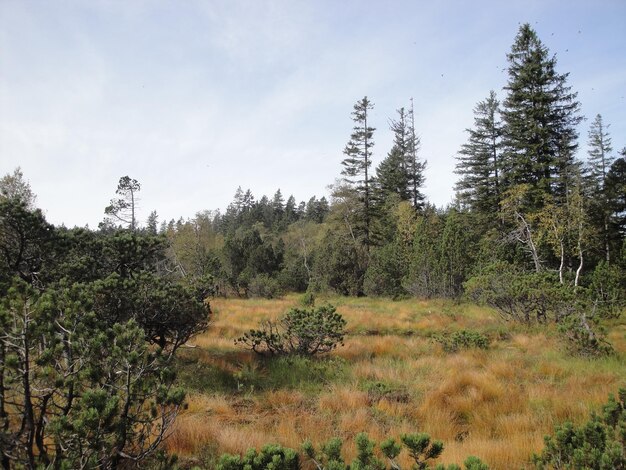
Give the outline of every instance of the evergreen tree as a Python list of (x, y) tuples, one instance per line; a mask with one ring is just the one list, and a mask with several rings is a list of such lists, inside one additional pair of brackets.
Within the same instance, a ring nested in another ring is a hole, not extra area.
[(379, 165), (376, 169), (376, 187), (379, 193), (381, 199), (386, 199), (389, 195), (396, 194), (400, 200), (408, 200), (409, 196), (407, 192), (408, 180), (405, 164), (405, 159), (401, 149), (394, 145), (385, 159)]
[(379, 197), (385, 199), (392, 194), (396, 194), (401, 201), (405, 200), (410, 201), (414, 208), (421, 209), (425, 198), (421, 191), (424, 181), (423, 173), (426, 163), (419, 160), (418, 155), (420, 141), (415, 131), (413, 105), (411, 99), (411, 108), (408, 113), (404, 108), (397, 109), (398, 119), (390, 119), (390, 129), (394, 134), (393, 146), (387, 156), (379, 165), (376, 170), (376, 186), (379, 192)]
[(461, 147), (455, 172), (461, 176), (456, 185), (457, 196), (462, 205), (480, 213), (489, 215), (498, 213), (501, 196), (501, 140), (502, 130), (499, 118), (499, 103), (493, 90), (487, 99), (478, 103), (474, 109), (474, 129), (465, 129), (469, 136), (468, 141)]
[(345, 179), (358, 194), (360, 205), (359, 215), (362, 220), (361, 227), (366, 250), (370, 244), (370, 227), (372, 216), (371, 176), (369, 174), (369, 168), (371, 164), (372, 148), (374, 144), (373, 137), (374, 128), (369, 126), (368, 120), (369, 116), (369, 111), (373, 109), (373, 104), (366, 96), (355, 104), (352, 118), (355, 123), (350, 139), (343, 152), (346, 157), (342, 162), (343, 167), (342, 174), (346, 177)]
[(606, 176), (614, 159), (611, 155), (612, 150), (611, 143), (611, 139), (608, 130), (609, 125), (604, 125), (602, 117), (599, 113), (595, 118), (590, 127), (588, 134), (589, 139), (588, 144), (589, 148), (588, 153), (589, 156), (588, 163), (591, 180), (597, 192), (601, 192), (604, 187)]
[(406, 165), (408, 176), (408, 189), (409, 197), (415, 209), (423, 209), (425, 198), (421, 191), (425, 179), (423, 174), (426, 167), (426, 161), (420, 161), (418, 154), (420, 146), (420, 139), (417, 135), (415, 129), (415, 123), (413, 101), (411, 97), (411, 106), (408, 115), (406, 142), (407, 152)]
[(252, 210), (255, 200), (254, 202), (254, 197), (250, 189), (247, 189), (247, 190), (243, 196), (242, 201), (242, 210), (245, 212)]
[(140, 184), (137, 180), (131, 179), (128, 175), (120, 178), (116, 192), (120, 197), (110, 201), (110, 205), (105, 208), (105, 214), (109, 216), (112, 221), (114, 219), (128, 225), (129, 229), (134, 231), (137, 227), (136, 214), (137, 204), (138, 200), (137, 195), (141, 188)]
[(610, 211), (605, 186), (608, 172), (614, 160), (611, 155), (612, 150), (611, 143), (611, 139), (607, 131), (609, 125), (604, 125), (601, 114), (597, 114), (590, 127), (588, 134), (588, 154), (589, 184), (596, 207), (595, 213), (598, 218), (604, 242), (605, 260), (610, 263), (609, 223)]
[(273, 209), (274, 215), (274, 220), (280, 221), (283, 215), (285, 207), (284, 204), (284, 199), (279, 188), (274, 195), (271, 205)]
[(582, 119), (579, 115), (580, 106), (576, 95), (567, 84), (568, 74), (557, 74), (556, 69), (556, 57), (549, 57), (548, 50), (539, 39), (536, 33), (527, 23), (520, 27), (510, 53), (506, 56), (509, 62), (507, 92), (502, 114), (504, 124), (503, 140), (506, 169), (506, 185), (529, 184), (533, 193), (530, 203), (540, 207), (543, 194), (548, 193), (562, 200), (566, 197), (566, 185), (563, 180), (569, 172), (577, 145), (577, 135), (576, 127)]
[(35, 205), (36, 197), (31, 188), (29, 183), (25, 180), (20, 167), (17, 167), (12, 174), (7, 174), (0, 179), (0, 201), (5, 200), (14, 200), (23, 202), (29, 210), (35, 210)]
[(296, 202), (294, 196), (290, 195), (285, 205), (283, 220), (283, 226), (286, 227), (297, 220), (298, 216), (297, 213)]
[(150, 213), (150, 214), (146, 222), (146, 227), (149, 233), (156, 235), (158, 232), (158, 215), (156, 210), (155, 210)]
[(622, 156), (613, 162), (607, 174), (605, 187), (610, 215), (609, 224), (609, 236), (610, 240), (618, 249), (626, 238), (626, 147), (620, 151)]

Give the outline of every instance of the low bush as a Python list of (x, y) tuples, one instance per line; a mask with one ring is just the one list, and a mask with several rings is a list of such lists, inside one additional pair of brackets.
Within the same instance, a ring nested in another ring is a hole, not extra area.
[(434, 336), (433, 339), (442, 345), (443, 349), (447, 352), (456, 352), (465, 349), (483, 349), (485, 350), (489, 348), (489, 339), (484, 335), (478, 332), (469, 330), (460, 330), (451, 334)]
[(599, 312), (601, 316), (614, 318), (619, 317), (626, 306), (626, 272), (617, 266), (601, 262), (595, 269), (591, 276), (591, 282), (589, 288), (590, 296), (593, 302), (594, 306)]
[(565, 319), (559, 326), (559, 333), (565, 341), (568, 350), (572, 355), (593, 358), (608, 356), (615, 353), (613, 346), (606, 340), (604, 330), (600, 327), (592, 323), (593, 328), (589, 323), (584, 315), (579, 316), (575, 316)]
[(601, 415), (592, 414), (591, 419), (581, 426), (574, 426), (571, 422), (567, 422), (555, 429), (554, 436), (545, 436), (545, 446), (541, 454), (533, 456), (533, 462), (538, 470), (557, 469), (604, 470), (626, 469), (625, 449), (626, 445), (626, 389), (621, 388), (617, 399), (611, 395)]
[[(405, 448), (413, 461), (412, 470), (461, 470), (460, 466), (453, 464), (447, 466), (440, 464), (431, 467), (431, 461), (440, 456), (444, 447), (441, 441), (433, 441), (428, 434), (423, 433), (402, 435), (399, 443), (390, 438), (381, 442), (379, 448), (387, 463), (376, 455), (374, 451), (376, 443), (368, 438), (365, 433), (361, 433), (356, 436), (357, 456), (350, 464), (346, 464), (341, 454), (343, 443), (341, 439), (334, 438), (321, 445), (319, 451), (315, 449), (310, 441), (305, 441), (302, 446), (302, 451), (307, 459), (313, 463), (318, 470), (402, 470), (397, 458)], [(259, 453), (254, 449), (249, 449), (244, 456), (225, 454), (221, 457), (217, 469), (220, 470), (297, 470), (301, 468), (300, 458), (295, 450), (282, 447), (278, 445), (267, 445)], [(489, 470), (487, 465), (475, 457), (468, 457), (464, 463), (464, 470)]]
[(506, 320), (512, 320), (528, 324), (535, 322), (544, 323), (551, 321), (559, 322), (563, 318), (571, 314), (575, 308), (577, 299), (573, 291), (567, 287), (559, 283), (554, 274), (548, 273), (526, 273), (521, 271), (513, 265), (505, 262), (496, 262), (486, 267), (475, 276), (469, 279), (464, 285), (467, 297), (478, 303), (485, 304), (493, 308)]
[(309, 356), (320, 353), (330, 352), (343, 342), (345, 331), (346, 322), (332, 305), (325, 305), (317, 308), (307, 309), (294, 308), (289, 311), (277, 321), (267, 320), (261, 323), (260, 329), (252, 329), (234, 342), (237, 344), (241, 344), (259, 354), (266, 355), (294, 355)]
[(315, 296), (313, 292), (311, 291), (307, 291), (301, 296), (300, 301), (301, 305), (305, 307), (313, 307), (315, 304)]
[(259, 274), (251, 280), (248, 286), (248, 295), (252, 297), (257, 297), (269, 299), (280, 297), (282, 295), (282, 291), (279, 282), (275, 279), (266, 274)]
[(249, 449), (244, 456), (226, 454), (222, 455), (217, 466), (217, 470), (299, 470), (301, 469), (299, 456), (295, 450), (277, 445), (266, 445), (258, 452), (254, 449)]
[(576, 287), (560, 284), (553, 274), (545, 272), (539, 273), (524, 273), (509, 263), (497, 262), (485, 268), (465, 283), (466, 294), (474, 301), (488, 305), (493, 308), (506, 320), (513, 320), (528, 325), (534, 323), (556, 323), (571, 352), (578, 355), (591, 356), (603, 356), (612, 353), (612, 347), (605, 338), (598, 323), (603, 318), (619, 316), (622, 299), (620, 280), (617, 272), (601, 264), (594, 274), (590, 288)]

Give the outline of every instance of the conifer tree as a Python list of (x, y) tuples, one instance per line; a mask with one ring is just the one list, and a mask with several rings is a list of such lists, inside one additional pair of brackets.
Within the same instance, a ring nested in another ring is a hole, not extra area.
[(588, 144), (589, 148), (588, 153), (589, 157), (588, 162), (590, 173), (590, 177), (595, 187), (598, 192), (602, 191), (607, 173), (614, 159), (611, 155), (612, 149), (610, 136), (608, 132), (609, 125), (604, 125), (602, 117), (599, 113), (595, 118), (590, 127), (588, 134), (589, 139)]
[(425, 197), (421, 191), (423, 185), (425, 180), (424, 173), (427, 161), (420, 161), (418, 154), (420, 146), (420, 139), (415, 130), (415, 120), (414, 113), (413, 98), (411, 98), (411, 106), (407, 118), (407, 128), (406, 145), (407, 149), (406, 166), (408, 174), (408, 191), (410, 199), (415, 209), (423, 209)]
[(595, 212), (600, 219), (601, 231), (603, 236), (605, 256), (606, 261), (610, 262), (609, 224), (610, 210), (605, 185), (608, 172), (614, 159), (611, 155), (612, 150), (610, 134), (607, 131), (609, 125), (604, 125), (602, 117), (599, 113), (595, 118), (590, 127), (588, 134), (588, 156), (589, 184), (592, 195), (597, 207)]
[(149, 233), (157, 235), (158, 231), (158, 215), (156, 210), (153, 210), (150, 214), (146, 222), (146, 228)]
[(499, 102), (494, 91), (491, 91), (488, 98), (478, 103), (474, 109), (474, 128), (465, 130), (469, 135), (467, 143), (463, 144), (457, 158), (456, 173), (461, 176), (456, 185), (457, 196), (462, 205), (480, 213), (488, 215), (498, 213), (501, 199), (501, 137), (502, 131), (499, 119)]
[(373, 104), (366, 96), (355, 104), (352, 118), (355, 124), (350, 139), (343, 152), (345, 157), (342, 163), (344, 167), (342, 174), (353, 189), (358, 194), (361, 207), (359, 211), (364, 241), (366, 248), (370, 246), (370, 226), (372, 218), (372, 183), (369, 168), (371, 164), (372, 148), (374, 144), (373, 137), (374, 128), (369, 125), (369, 111), (373, 109)]
[(285, 227), (292, 223), (296, 221), (298, 217), (296, 203), (294, 196), (290, 195), (286, 203), (283, 218), (283, 222)]
[(23, 202), (29, 210), (34, 210), (35, 206), (36, 196), (33, 192), (29, 184), (25, 179), (20, 167), (19, 166), (14, 170), (13, 174), (7, 174), (0, 178), (0, 202), (4, 200), (15, 200)]
[(380, 195), (380, 199), (386, 199), (389, 195), (396, 194), (400, 200), (409, 200), (408, 187), (408, 176), (405, 165), (405, 159), (401, 148), (394, 145), (384, 160), (380, 163), (376, 169), (376, 186)]
[(577, 145), (577, 135), (576, 127), (582, 119), (579, 114), (580, 105), (575, 94), (567, 84), (568, 74), (556, 73), (556, 56), (550, 57), (548, 51), (529, 24), (524, 24), (520, 28), (510, 52), (507, 56), (509, 64), (508, 72), (509, 78), (505, 89), (507, 93), (502, 112), (504, 127), (503, 139), (506, 168), (506, 183), (508, 187), (520, 184), (529, 184), (532, 191), (531, 204), (539, 207), (544, 194), (550, 194), (561, 200), (565, 199), (567, 186), (562, 179), (573, 173), (570, 168)]
[(610, 215), (609, 223), (610, 241), (615, 243), (617, 249), (620, 247), (626, 238), (626, 147), (620, 151), (621, 157), (616, 159), (612, 164), (607, 174), (605, 187)]
[(397, 120), (390, 120), (390, 129), (394, 134), (393, 146), (388, 155), (376, 169), (376, 183), (383, 199), (390, 194), (396, 194), (400, 200), (409, 200), (415, 208), (422, 208), (424, 197), (420, 190), (424, 181), (423, 172), (426, 162), (420, 162), (417, 155), (420, 143), (415, 131), (414, 125), (413, 108), (407, 113), (403, 107), (397, 110), (398, 116)]
[(110, 200), (110, 205), (105, 208), (105, 213), (112, 220), (116, 220), (128, 225), (128, 228), (133, 231), (137, 229), (136, 213), (138, 200), (137, 194), (142, 187), (138, 181), (127, 176), (120, 177), (116, 193), (120, 198)]

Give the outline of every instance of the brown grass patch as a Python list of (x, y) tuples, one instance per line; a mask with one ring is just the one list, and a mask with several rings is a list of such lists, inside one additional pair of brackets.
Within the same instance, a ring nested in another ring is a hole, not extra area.
[[(445, 447), (441, 460), (445, 463), (461, 463), (469, 455), (477, 455), (494, 469), (526, 468), (531, 454), (542, 449), (544, 435), (552, 432), (554, 426), (566, 420), (580, 423), (605, 402), (609, 393), (615, 393), (626, 375), (626, 363), (618, 358), (589, 361), (567, 357), (555, 334), (517, 326), (509, 330), (493, 312), (476, 306), (411, 300), (396, 302), (380, 299), (330, 298), (331, 302), (348, 321), (349, 334), (345, 345), (332, 353), (345, 361), (348, 375), (314, 390), (266, 389), (214, 393), (210, 391), (190, 395), (188, 410), (179, 417), (167, 446), (170, 451), (189, 456), (197, 454), (204, 446), (213, 446), (218, 452), (243, 453), (248, 448), (274, 442), (297, 449), (307, 437), (316, 445), (336, 436), (344, 439), (344, 452), (348, 461), (355, 456), (354, 435), (364, 431), (377, 440), (407, 432), (428, 432), (433, 438), (443, 440)], [(215, 313), (210, 330), (192, 341), (197, 347), (188, 354), (199, 363), (233, 373), (257, 363), (254, 355), (235, 346), (234, 339), (266, 318), (275, 318), (297, 304), (299, 296), (288, 296), (279, 300), (257, 300), (217, 299), (211, 303)], [(428, 338), (427, 334), (448, 332), (464, 328), (488, 332), (496, 339), (488, 351), (463, 351), (449, 355)], [(618, 351), (626, 350), (626, 326), (617, 324), (610, 327), (609, 336)]]

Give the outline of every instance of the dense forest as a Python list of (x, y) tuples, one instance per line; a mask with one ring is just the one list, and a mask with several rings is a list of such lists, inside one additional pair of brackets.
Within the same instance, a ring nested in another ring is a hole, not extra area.
[[(529, 25), (521, 26), (508, 55), (508, 82), (500, 94), (489, 90), (474, 109), (474, 126), (467, 130), (467, 141), (457, 152), (455, 202), (444, 209), (432, 206), (423, 193), (426, 160), (421, 156), (412, 100), (389, 119), (389, 130), (373, 129), (370, 118), (374, 103), (366, 96), (356, 102), (351, 117), (355, 125), (343, 151), (342, 169), (331, 189), (330, 198), (314, 196), (302, 203), (280, 192), (260, 196), (239, 187), (226, 211), (205, 211), (192, 218), (160, 222), (155, 210), (144, 224), (137, 219), (136, 202), (142, 184), (128, 176), (122, 177), (99, 229), (55, 227), (46, 221), (20, 169), (0, 180), (0, 443), (3, 468), (118, 468), (126, 462), (138, 462), (156, 451), (184, 402), (185, 392), (177, 385), (172, 360), (180, 346), (208, 325), (211, 297), (275, 297), (291, 292), (368, 296), (467, 299), (492, 306), (504, 319), (529, 324), (557, 323), (576, 354), (595, 356), (613, 353), (598, 324), (623, 312), (626, 295), (626, 147), (616, 152), (601, 113), (589, 121), (586, 156), (579, 152), (580, 102), (554, 58)], [(371, 166), (377, 132), (393, 132), (393, 146), (375, 169)]]

